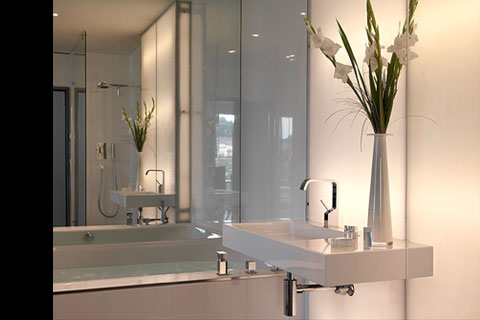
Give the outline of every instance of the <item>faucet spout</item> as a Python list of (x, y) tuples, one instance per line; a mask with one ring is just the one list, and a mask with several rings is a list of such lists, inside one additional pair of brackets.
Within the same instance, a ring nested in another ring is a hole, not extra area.
[(150, 171), (157, 172), (161, 172), (162, 174), (162, 180), (161, 184), (158, 180), (155, 181), (159, 184), (158, 191), (159, 189), (159, 193), (164, 193), (165, 183), (165, 171), (160, 169), (150, 169), (145, 172), (145, 175), (148, 175)]
[[(300, 186), (300, 190), (305, 191), (307, 190), (308, 186), (311, 182), (330, 182), (332, 185), (332, 208), (328, 209), (325, 205), (321, 199), (321, 202), (327, 211), (324, 212), (324, 227), (328, 227), (328, 220), (329, 214), (337, 208), (337, 185), (336, 181), (332, 179), (320, 178), (307, 178), (302, 182)], [(309, 215), (306, 210), (305, 220), (309, 222)]]

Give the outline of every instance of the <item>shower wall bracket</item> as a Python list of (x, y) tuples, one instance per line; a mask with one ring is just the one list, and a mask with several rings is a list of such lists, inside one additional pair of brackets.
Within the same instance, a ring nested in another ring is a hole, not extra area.
[(344, 295), (353, 296), (355, 292), (355, 289), (353, 284), (335, 286), (333, 287), (328, 287), (317, 284), (297, 284), (297, 280), (293, 278), (292, 273), (288, 272), (287, 277), (284, 281), (284, 315), (289, 316), (296, 316), (296, 294), (300, 294), (306, 292), (325, 291), (329, 290), (333, 290), (337, 294)]

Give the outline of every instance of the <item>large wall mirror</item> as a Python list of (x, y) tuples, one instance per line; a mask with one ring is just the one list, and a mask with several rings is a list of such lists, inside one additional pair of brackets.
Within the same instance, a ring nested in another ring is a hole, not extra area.
[[(54, 197), (53, 227), (137, 224), (141, 216), (152, 224), (185, 222), (206, 225), (220, 230), (223, 221), (240, 221), (240, 74), (241, 2), (237, 0), (53, 0), (53, 41)], [(166, 200), (162, 207), (146, 206), (139, 213), (138, 206), (118, 205), (112, 198), (112, 192), (136, 192), (138, 186), (145, 192), (163, 193)], [(138, 151), (122, 112), (124, 107), (133, 122), (137, 116), (137, 102), (143, 114), (155, 107), (142, 153)]]
[[(224, 222), (255, 221), (302, 218), (305, 206), (305, 194), (297, 187), (306, 175), (306, 78), (307, 55), (305, 26), (299, 14), (307, 9), (306, 1), (268, 0), (54, 0), (53, 34), (54, 148), (54, 227), (137, 224), (140, 218), (151, 220), (149, 224), (186, 222), (221, 231)], [(136, 105), (140, 104), (142, 114), (153, 107), (152, 97), (156, 105), (140, 157), (122, 113), (124, 107), (133, 121), (136, 117)], [(166, 197), (162, 207), (144, 206), (140, 213), (137, 205), (120, 205), (112, 200), (112, 192), (135, 192), (138, 184), (144, 192), (161, 193)], [(266, 24), (258, 15), (267, 12), (270, 23)]]
[[(137, 208), (124, 207), (112, 201), (111, 191), (137, 191), (137, 182), (141, 190), (173, 195), (171, 203), (163, 208), (150, 207), (143, 210), (143, 217), (157, 218), (162, 213), (173, 222), (190, 221), (189, 198), (189, 141), (182, 137), (189, 137), (189, 76), (191, 3), (168, 0), (53, 0), (53, 90), (54, 202), (53, 227), (125, 224), (130, 212), (136, 214)], [(133, 142), (129, 127), (123, 118), (122, 111), (124, 107), (133, 123), (137, 117), (137, 102), (140, 106), (142, 118), (156, 104), (147, 132), (147, 139), (140, 154)], [(178, 187), (183, 178), (186, 182), (179, 194)], [(179, 140), (185, 141), (186, 146), (180, 147)]]

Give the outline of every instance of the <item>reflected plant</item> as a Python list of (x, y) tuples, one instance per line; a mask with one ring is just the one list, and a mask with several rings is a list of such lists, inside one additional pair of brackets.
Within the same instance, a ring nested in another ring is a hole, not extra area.
[(150, 122), (153, 117), (153, 113), (155, 109), (155, 101), (152, 96), (152, 107), (150, 111), (149, 111), (145, 102), (143, 102), (144, 106), (144, 117), (142, 114), (139, 102), (137, 100), (137, 106), (136, 119), (132, 121), (132, 119), (128, 114), (125, 107), (122, 108), (122, 120), (125, 121), (129, 128), (129, 130), (132, 135), (133, 141), (138, 152), (142, 152), (147, 137), (147, 133)]
[[(387, 48), (387, 52), (392, 52), (389, 62), (382, 54), (383, 47), (380, 42), (380, 32), (370, 0), (367, 0), (366, 6), (367, 16), (367, 25), (365, 29), (367, 37), (364, 62), (368, 67), (368, 72), (363, 74), (351, 47), (347, 35), (337, 19), (340, 37), (350, 60), (350, 65), (339, 63), (335, 57), (341, 46), (323, 35), (320, 28), (315, 29), (304, 13), (303, 17), (314, 48), (319, 48), (324, 55), (335, 67), (334, 77), (341, 80), (348, 85), (355, 95), (356, 99), (346, 99), (342, 101), (350, 107), (336, 111), (327, 120), (337, 113), (348, 112), (341, 120), (350, 115), (355, 114), (354, 121), (360, 113), (365, 116), (361, 131), (363, 133), (366, 121), (370, 122), (375, 133), (386, 133), (392, 112), (394, 100), (397, 93), (398, 80), (403, 67), (412, 59), (419, 56), (410, 50), (419, 39), (415, 33), (416, 27), (413, 17), (419, 0), (410, 0), (408, 16), (392, 45)], [(348, 76), (353, 71), (355, 83)]]

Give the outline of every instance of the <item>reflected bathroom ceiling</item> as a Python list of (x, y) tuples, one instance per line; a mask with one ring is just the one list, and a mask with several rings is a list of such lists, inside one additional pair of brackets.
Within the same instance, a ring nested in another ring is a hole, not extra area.
[(80, 34), (86, 30), (88, 37), (88, 52), (122, 54), (129, 54), (139, 46), (139, 36), (173, 1), (167, 0), (53, 0), (53, 11), (59, 15), (53, 18), (53, 32), (54, 36), (53, 47), (54, 51), (70, 52), (74, 51), (78, 44)]

